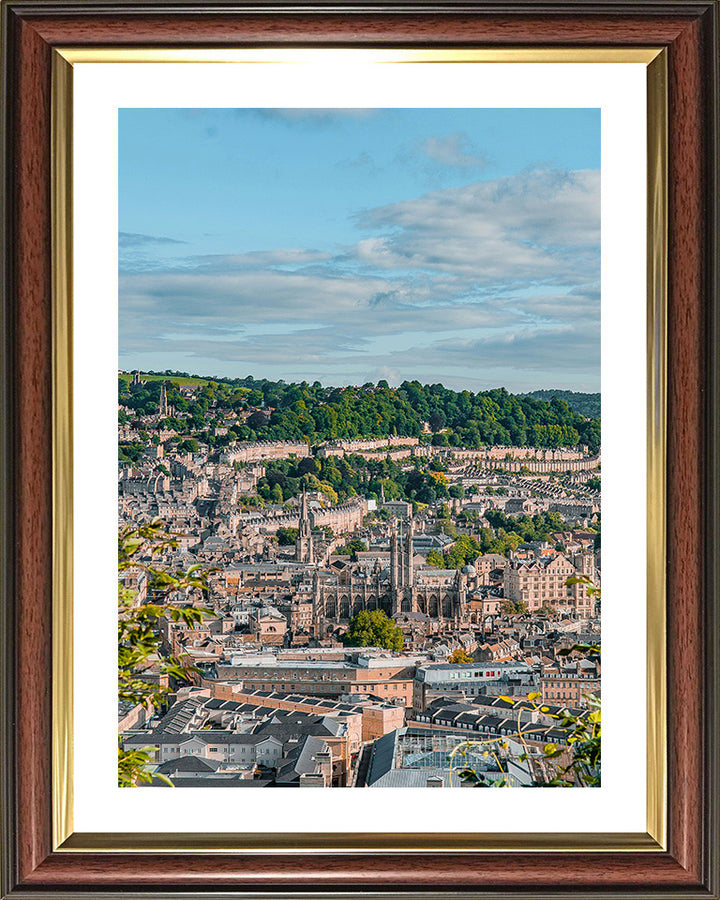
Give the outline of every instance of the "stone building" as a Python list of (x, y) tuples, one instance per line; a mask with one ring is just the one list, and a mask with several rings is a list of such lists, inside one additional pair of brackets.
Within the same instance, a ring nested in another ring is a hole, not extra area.
[(255, 640), (267, 644), (277, 644), (282, 645), (287, 627), (286, 618), (274, 607), (264, 606), (250, 612), (248, 619), (249, 629)]
[(424, 568), (416, 570), (413, 546), (413, 525), (410, 521), (402, 535), (394, 525), (391, 533), (389, 566), (384, 567), (378, 557), (373, 565), (371, 560), (340, 564), (326, 573), (315, 572), (313, 580), (313, 600), (316, 623), (346, 621), (363, 610), (383, 609), (389, 616), (398, 618), (407, 613), (421, 613), (444, 624), (459, 625), (468, 623), (468, 591), (474, 588), (475, 570), (469, 565), (461, 571)]
[(567, 585), (567, 579), (586, 576), (594, 586), (599, 583), (594, 554), (590, 551), (570, 557), (558, 552), (552, 556), (527, 559), (513, 558), (504, 572), (504, 593), (507, 600), (526, 602), (531, 613), (545, 606), (552, 606), (561, 611), (568, 611), (580, 615), (591, 616), (595, 614), (596, 601), (588, 589), (589, 585), (582, 583)]
[[(340, 504), (315, 508), (312, 513), (312, 526), (316, 528), (330, 527), (337, 533), (351, 532), (361, 525), (368, 512), (368, 501), (363, 497), (353, 497)], [(240, 514), (239, 518), (242, 524), (251, 526), (265, 533), (274, 533), (280, 528), (300, 528), (302, 509), (290, 513), (281, 508), (277, 513), (266, 510), (254, 510)]]
[(231, 464), (235, 462), (253, 462), (270, 459), (303, 458), (310, 456), (310, 451), (306, 442), (286, 441), (257, 441), (255, 442), (237, 442), (228, 449), (222, 452), (220, 458), (222, 462)]
[(542, 692), (542, 701), (557, 704), (583, 707), (587, 705), (587, 696), (598, 695), (601, 687), (599, 663), (588, 659), (582, 659), (574, 661), (563, 663), (554, 668), (545, 669), (540, 679), (540, 688)]
[(319, 458), (336, 457), (342, 457), (347, 454), (361, 454), (365, 451), (385, 450), (397, 447), (416, 447), (419, 443), (419, 439), (415, 437), (397, 435), (379, 438), (327, 441), (319, 447), (317, 454)]

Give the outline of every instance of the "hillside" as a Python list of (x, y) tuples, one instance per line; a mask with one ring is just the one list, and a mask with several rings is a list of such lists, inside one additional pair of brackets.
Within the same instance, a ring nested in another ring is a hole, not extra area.
[[(208, 384), (211, 379), (183, 374), (167, 372), (162, 374), (148, 373), (139, 373), (140, 379), (147, 382), (155, 381), (159, 382), (166, 381), (171, 382), (179, 386), (198, 386)], [(128, 384), (132, 381), (133, 376), (133, 372), (118, 372), (118, 378)]]
[(346, 387), (326, 387), (317, 382), (286, 383), (253, 378), (212, 380), (198, 386), (192, 397), (183, 397), (178, 389), (190, 376), (159, 375), (131, 391), (125, 378), (119, 381), (119, 403), (139, 415), (157, 414), (161, 380), (168, 381), (168, 401), (183, 419), (185, 433), (199, 433), (215, 423), (220, 409), (239, 419), (229, 427), (227, 440), (305, 440), (314, 445), (327, 440), (394, 435), (422, 436), (437, 446), (479, 447), (485, 445), (505, 445), (545, 447), (565, 447), (587, 444), (594, 452), (600, 445), (600, 420), (576, 413), (564, 399), (557, 397), (549, 401), (511, 394), (502, 388), (477, 393), (452, 391), (439, 384), (428, 385), (405, 381), (397, 388), (391, 388), (386, 381)]
[(529, 393), (518, 395), (544, 401), (550, 401), (555, 397), (567, 403), (573, 411), (590, 418), (601, 417), (601, 393), (586, 393), (563, 390), (539, 390)]

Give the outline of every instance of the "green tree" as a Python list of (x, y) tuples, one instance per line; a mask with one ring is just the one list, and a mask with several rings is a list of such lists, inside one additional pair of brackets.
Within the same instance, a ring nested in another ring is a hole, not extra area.
[(342, 639), (346, 646), (358, 647), (371, 646), (384, 648), (397, 651), (403, 649), (404, 639), (402, 631), (395, 623), (383, 610), (361, 611), (350, 620), (348, 631)]
[(522, 601), (514, 601), (507, 599), (500, 604), (500, 609), (503, 615), (513, 617), (523, 615), (527, 615), (529, 610), (526, 602)]
[(330, 503), (334, 505), (338, 504), (339, 500), (338, 494), (335, 490), (332, 485), (326, 482), (319, 482), (319, 490), (326, 496)]
[(482, 552), (481, 544), (471, 537), (467, 535), (459, 535), (453, 546), (446, 555), (445, 559), (447, 568), (461, 569), (466, 565), (473, 563)]
[(358, 552), (363, 552), (367, 550), (367, 546), (365, 542), (358, 538), (353, 538), (342, 548), (337, 551), (337, 555), (346, 555), (351, 556)]
[(276, 534), (279, 544), (283, 546), (287, 546), (295, 544), (297, 537), (298, 529), (291, 527), (282, 527), (277, 530)]
[(427, 564), (441, 569), (445, 567), (445, 559), (442, 553), (437, 550), (433, 549), (429, 551), (426, 560)]
[(448, 658), (448, 662), (454, 664), (468, 664), (474, 662), (473, 657), (462, 648), (457, 648)]

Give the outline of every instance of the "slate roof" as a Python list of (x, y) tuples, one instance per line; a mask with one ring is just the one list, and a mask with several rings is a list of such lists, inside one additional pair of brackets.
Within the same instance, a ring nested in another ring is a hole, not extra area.
[[(272, 779), (247, 779), (236, 775), (230, 776), (216, 776), (186, 777), (173, 777), (172, 781), (175, 788), (189, 787), (194, 788), (259, 788), (272, 786)], [(169, 787), (165, 783), (157, 779), (153, 779), (152, 787)]]
[[(373, 784), (369, 784), (370, 787), (394, 788), (401, 787), (426, 787), (428, 779), (432, 777), (441, 777), (444, 781), (444, 786), (451, 786), (448, 769), (439, 768), (426, 768), (420, 769), (402, 768), (388, 770)], [(458, 787), (462, 785), (458, 774), (452, 779), (452, 786)]]
[(366, 785), (371, 786), (391, 770), (394, 762), (398, 730), (394, 730), (376, 740), (372, 746), (370, 762), (366, 778)]
[[(332, 717), (300, 712), (278, 710), (268, 721), (258, 724), (253, 733), (305, 733), (326, 734), (337, 735), (342, 734), (345, 728), (345, 724)], [(312, 728), (312, 732), (307, 731)]]
[(158, 766), (156, 771), (166, 775), (172, 775), (177, 772), (179, 773), (204, 772), (210, 773), (216, 771), (220, 765), (220, 761), (206, 759), (196, 756), (185, 756), (170, 760)]
[(481, 717), (475, 712), (464, 712), (457, 716), (455, 721), (457, 725), (463, 724), (467, 724), (472, 726), (476, 725)]
[(320, 738), (309, 734), (300, 744), (289, 753), (284, 763), (278, 769), (275, 781), (279, 784), (298, 780), (301, 774), (314, 773), (317, 769), (316, 754), (329, 750), (326, 742)]
[[(252, 732), (246, 733), (235, 733), (223, 730), (212, 730), (175, 734), (159, 733), (134, 735), (126, 740), (126, 743), (141, 744), (145, 745), (150, 741), (157, 744), (176, 744), (181, 745), (195, 739), (207, 745), (231, 744), (244, 745), (255, 745), (276, 736), (268, 733), (257, 734)], [(281, 742), (283, 738), (275, 738)]]
[(164, 741), (175, 740), (181, 735), (201, 704), (201, 698), (191, 698), (187, 700), (175, 703), (152, 731), (128, 736), (124, 738), (124, 743), (141, 744), (156, 743)]

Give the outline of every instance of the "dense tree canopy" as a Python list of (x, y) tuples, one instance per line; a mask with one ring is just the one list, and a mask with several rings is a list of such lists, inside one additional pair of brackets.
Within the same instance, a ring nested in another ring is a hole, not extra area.
[(567, 524), (557, 512), (545, 512), (534, 515), (510, 516), (496, 510), (486, 510), (485, 517), (492, 527), (482, 527), (476, 535), (459, 534), (451, 548), (443, 554), (438, 550), (431, 550), (427, 556), (427, 563), (438, 568), (459, 569), (474, 562), (480, 554), (493, 553), (507, 556), (511, 550), (516, 550), (520, 544), (530, 542), (550, 542), (553, 532), (564, 531), (573, 526)]
[(280, 545), (288, 546), (295, 544), (297, 537), (298, 529), (291, 527), (279, 527), (276, 533), (276, 536)]
[(342, 548), (336, 551), (340, 555), (352, 556), (357, 553), (367, 551), (367, 546), (365, 542), (358, 538), (353, 538)]
[(524, 395), (538, 400), (549, 401), (556, 398), (567, 403), (573, 411), (590, 418), (601, 417), (601, 393), (586, 393), (563, 390), (537, 390)]
[[(325, 387), (318, 382), (284, 383), (252, 378), (213, 380), (199, 387), (194, 401), (186, 399), (170, 376), (168, 380), (168, 404), (191, 415), (189, 421), (194, 428), (208, 427), (207, 415), (215, 403), (236, 411), (252, 411), (243, 423), (233, 429), (234, 436), (242, 440), (298, 439), (316, 443), (326, 440), (391, 435), (422, 436), (426, 422), (434, 433), (433, 442), (442, 445), (476, 448), (485, 445), (524, 445), (548, 448), (586, 444), (594, 451), (600, 444), (600, 420), (579, 414), (566, 401), (555, 396), (548, 402), (533, 397), (512, 395), (502, 388), (477, 393), (451, 390), (440, 384), (424, 385), (417, 381), (405, 381), (397, 388), (390, 388), (385, 381), (360, 387)], [(152, 381), (130, 388), (126, 380), (120, 379), (120, 402), (139, 415), (153, 415), (159, 410), (160, 381)]]
[(444, 477), (438, 480), (438, 473), (432, 471), (420, 461), (410, 469), (404, 469), (396, 462), (383, 458), (369, 460), (357, 455), (349, 455), (342, 458), (333, 457), (295, 460), (271, 460), (266, 463), (266, 475), (258, 481), (257, 491), (261, 498), (270, 502), (285, 502), (302, 492), (303, 486), (312, 491), (320, 491), (330, 503), (339, 503), (359, 494), (378, 500), (384, 490), (385, 499), (403, 499), (417, 503), (428, 504), (439, 498), (448, 497), (449, 491)]

